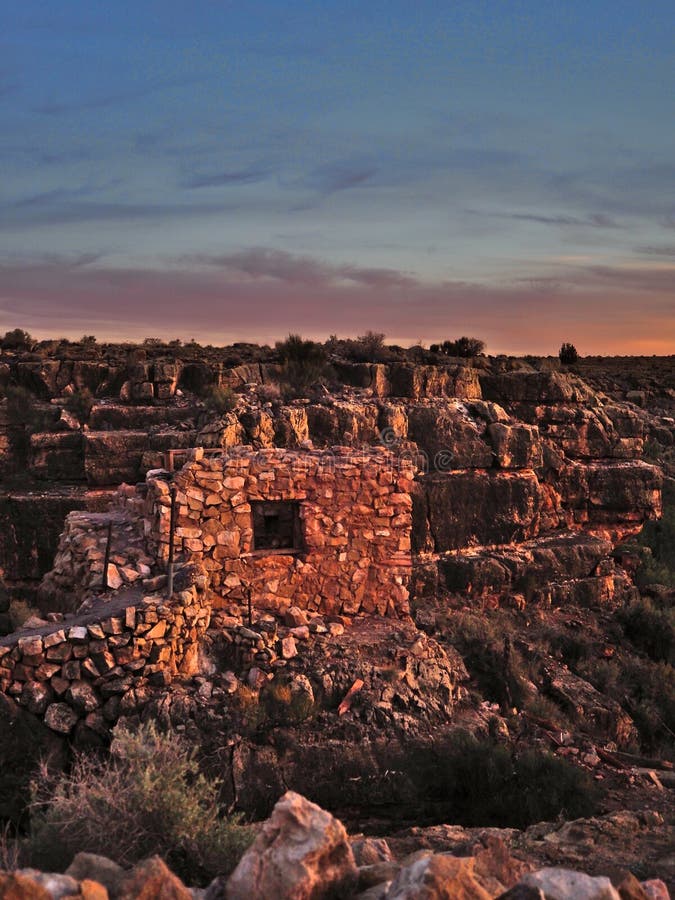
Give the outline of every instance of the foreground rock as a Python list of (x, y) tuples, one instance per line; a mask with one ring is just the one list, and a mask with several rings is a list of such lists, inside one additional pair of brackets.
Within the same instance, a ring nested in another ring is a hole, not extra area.
[(254, 843), (244, 855), (228, 882), (225, 896), (230, 900), (249, 900), (253, 897), (285, 897), (303, 900), (328, 896), (349, 896), (357, 882), (357, 868), (344, 826), (335, 818), (297, 793), (287, 792), (277, 804)]
[[(417, 841), (414, 850), (400, 838), (387, 840), (359, 837), (350, 840), (341, 822), (296, 792), (285, 793), (230, 877), (218, 876), (207, 889), (187, 888), (157, 855), (139, 863), (130, 872), (100, 856), (79, 852), (65, 874), (47, 874), (29, 868), (10, 873), (0, 871), (0, 900), (211, 900), (337, 900), (567, 900), (671, 900), (666, 884), (656, 878), (641, 882), (630, 872), (607, 863), (606, 874), (591, 875), (562, 866), (550, 866), (531, 871), (532, 864), (517, 857), (527, 853), (527, 834), (511, 829), (465, 829), (450, 825), (417, 830)], [(568, 824), (578, 831), (584, 831), (584, 819)], [(621, 841), (617, 838), (618, 856), (623, 858)], [(580, 856), (590, 865), (588, 853)], [(515, 857), (506, 846), (511, 843)]]

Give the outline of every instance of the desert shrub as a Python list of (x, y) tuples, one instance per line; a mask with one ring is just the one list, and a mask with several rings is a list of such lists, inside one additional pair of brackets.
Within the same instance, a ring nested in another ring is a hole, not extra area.
[(646, 751), (666, 754), (672, 758), (674, 754), (672, 737), (675, 732), (675, 668), (667, 663), (635, 658), (604, 660), (590, 659), (582, 662), (576, 669), (577, 673), (589, 681), (598, 690), (621, 704), (632, 716), (639, 733), (641, 743)]
[(4, 336), (0, 339), (0, 348), (11, 350), (30, 350), (36, 343), (33, 337), (26, 331), (20, 328), (16, 328), (6, 332)]
[(626, 636), (637, 647), (645, 652), (652, 660), (675, 663), (675, 608), (659, 609), (650, 599), (642, 598), (617, 612), (617, 618), (621, 622)]
[(10, 424), (27, 426), (31, 431), (37, 430), (41, 420), (36, 397), (25, 387), (12, 385), (7, 388), (7, 413)]
[(537, 693), (531, 697), (526, 698), (525, 709), (533, 716), (553, 722), (559, 727), (567, 725), (568, 719), (559, 706), (551, 699), (541, 694)]
[(561, 346), (558, 354), (561, 364), (570, 365), (577, 363), (579, 357), (578, 352), (575, 346), (568, 342), (564, 342)]
[(571, 666), (596, 654), (595, 642), (582, 630), (552, 626), (545, 630), (545, 640), (552, 655), (561, 657), (564, 662)]
[(457, 613), (447, 619), (448, 639), (460, 652), (469, 671), (481, 692), (486, 698), (503, 706), (515, 706), (519, 708), (523, 705), (526, 694), (524, 665), (520, 654), (512, 647), (507, 651), (504, 640), (505, 631), (496, 623), (488, 621), (484, 616), (471, 613)]
[(281, 379), (284, 384), (291, 393), (304, 391), (315, 383), (324, 381), (328, 374), (327, 353), (323, 346), (313, 341), (303, 339), (299, 334), (291, 334), (284, 342), (277, 342), (276, 348), (282, 367)]
[(80, 343), (88, 346), (92, 346), (97, 343), (97, 339), (95, 335), (83, 335), (81, 339), (80, 338)]
[(370, 362), (379, 362), (386, 358), (386, 348), (384, 344), (385, 334), (369, 330), (363, 335), (357, 337), (353, 353), (356, 357), (357, 361)]
[(427, 810), (436, 807), (435, 817), (447, 822), (450, 815), (452, 821), (465, 826), (487, 826), (524, 828), (536, 822), (554, 819), (563, 813), (567, 819), (590, 815), (595, 812), (599, 792), (586, 772), (549, 753), (535, 750), (517, 751), (498, 744), (479, 740), (467, 732), (458, 731), (432, 748), (415, 751), (407, 764), (416, 781), (422, 798), (428, 802)]
[(76, 417), (79, 421), (83, 423), (87, 421), (94, 403), (94, 398), (91, 392), (88, 388), (84, 387), (72, 393), (64, 400), (64, 408), (72, 415)]
[(229, 387), (223, 387), (214, 385), (210, 385), (203, 390), (202, 395), (208, 412), (215, 415), (223, 415), (232, 411), (235, 407), (238, 399), (236, 393)]
[(30, 447), (30, 435), (47, 429), (56, 415), (55, 409), (40, 403), (30, 391), (22, 386), (16, 386), (10, 385), (6, 392), (8, 421), (11, 427), (10, 438), (14, 457), (20, 464), (27, 459)]
[(281, 400), (281, 390), (278, 384), (274, 383), (266, 383), (268, 384), (263, 384), (258, 387), (256, 392), (259, 399), (263, 402), (269, 402), (274, 403)]
[(430, 350), (436, 353), (440, 353), (447, 356), (463, 357), (467, 358), (481, 355), (485, 353), (486, 345), (484, 341), (471, 337), (463, 336), (458, 339), (453, 341), (447, 340), (439, 344), (434, 344), (430, 345)]
[(194, 751), (183, 738), (173, 733), (161, 733), (151, 722), (133, 732), (119, 725), (115, 730), (110, 756), (102, 760), (76, 753), (71, 770), (53, 779), (41, 771), (34, 782), (31, 810), (30, 850), (32, 864), (49, 871), (62, 870), (78, 851), (102, 854), (127, 867), (150, 855), (159, 854), (176, 873), (189, 883), (205, 884), (217, 875), (229, 872), (235, 865), (251, 838), (250, 830), (235, 819), (221, 818), (218, 808), (219, 782), (200, 775)]
[(663, 513), (660, 520), (647, 522), (640, 533), (639, 544), (648, 551), (643, 553), (641, 564), (636, 574), (636, 579), (639, 586), (643, 587), (647, 584), (654, 583), (660, 583), (668, 586), (675, 587), (675, 497), (671, 488), (665, 487), (663, 494)]

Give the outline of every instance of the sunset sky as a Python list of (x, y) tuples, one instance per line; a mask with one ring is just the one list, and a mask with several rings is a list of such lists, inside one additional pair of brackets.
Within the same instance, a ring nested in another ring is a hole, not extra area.
[(0, 332), (20, 326), (38, 337), (177, 338), (220, 344), (241, 340), (268, 342), (296, 331), (308, 337), (353, 336), (372, 328), (405, 345), (473, 334), (487, 341), (489, 352), (556, 353), (562, 341), (572, 341), (582, 353), (675, 353), (675, 5), (672, 1), (406, 0), (272, 2), (216, 0), (104, 0), (0, 0)]

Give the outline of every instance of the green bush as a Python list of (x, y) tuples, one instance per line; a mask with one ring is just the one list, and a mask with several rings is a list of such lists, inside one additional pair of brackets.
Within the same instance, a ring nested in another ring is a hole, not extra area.
[(126, 868), (154, 853), (162, 856), (170, 867), (188, 883), (206, 884), (216, 876), (231, 871), (252, 838), (251, 830), (234, 819), (220, 818), (218, 807), (219, 781), (205, 778), (199, 771), (194, 751), (183, 738), (173, 733), (160, 733), (152, 722), (133, 732), (119, 725), (115, 730), (109, 758), (101, 760), (77, 753), (70, 772), (59, 775), (55, 781), (42, 770), (34, 782), (31, 809), (30, 852), (32, 865), (51, 871), (64, 869), (78, 851), (104, 854)]
[(585, 771), (549, 753), (535, 750), (516, 751), (487, 741), (480, 741), (467, 732), (458, 731), (430, 750), (418, 751), (408, 763), (422, 798), (436, 806), (436, 817), (470, 827), (485, 826), (525, 828), (536, 822), (554, 819), (560, 815), (570, 818), (592, 815), (596, 810), (599, 791)]

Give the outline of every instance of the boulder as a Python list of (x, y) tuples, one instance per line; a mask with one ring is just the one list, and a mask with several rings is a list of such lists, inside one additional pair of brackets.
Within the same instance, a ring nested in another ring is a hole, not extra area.
[(65, 873), (78, 881), (88, 880), (103, 885), (111, 896), (116, 896), (119, 892), (120, 885), (126, 874), (124, 869), (112, 860), (96, 854), (81, 852), (76, 855)]
[(45, 724), (55, 732), (63, 734), (69, 734), (74, 727), (78, 719), (78, 713), (65, 703), (53, 703), (47, 708), (44, 719)]
[(351, 840), (351, 845), (356, 864), (360, 867), (373, 865), (378, 863), (392, 860), (392, 855), (391, 850), (386, 840), (379, 838), (362, 837)]
[(415, 549), (430, 549), (424, 545), (430, 540), (436, 552), (460, 549), (467, 546), (501, 544), (524, 541), (536, 536), (539, 529), (539, 516), (543, 502), (542, 487), (533, 471), (504, 472), (500, 471), (466, 470), (432, 474), (421, 479), (413, 496), (413, 541)]
[(474, 859), (457, 857), (440, 854), (435, 854), (418, 859), (410, 865), (403, 868), (392, 882), (386, 895), (387, 900), (489, 900), (490, 894), (480, 886), (474, 875)]
[(0, 897), (7, 900), (53, 900), (53, 895), (31, 874), (27, 874), (19, 871), (11, 873), (0, 872)]
[(520, 883), (526, 886), (540, 889), (547, 900), (597, 900), (620, 900), (620, 896), (607, 877), (594, 877), (568, 869), (559, 867), (543, 868), (536, 872), (530, 873), (522, 878)]
[(289, 791), (280, 799), (252, 845), (242, 858), (227, 884), (227, 900), (249, 900), (253, 897), (268, 898), (293, 898), (297, 900), (307, 900), (339, 895), (345, 896), (356, 886), (358, 874), (352, 850), (343, 825), (329, 813), (296, 793)]
[(172, 873), (160, 857), (154, 856), (137, 864), (120, 882), (116, 896), (117, 900), (192, 900), (192, 894), (177, 876)]

